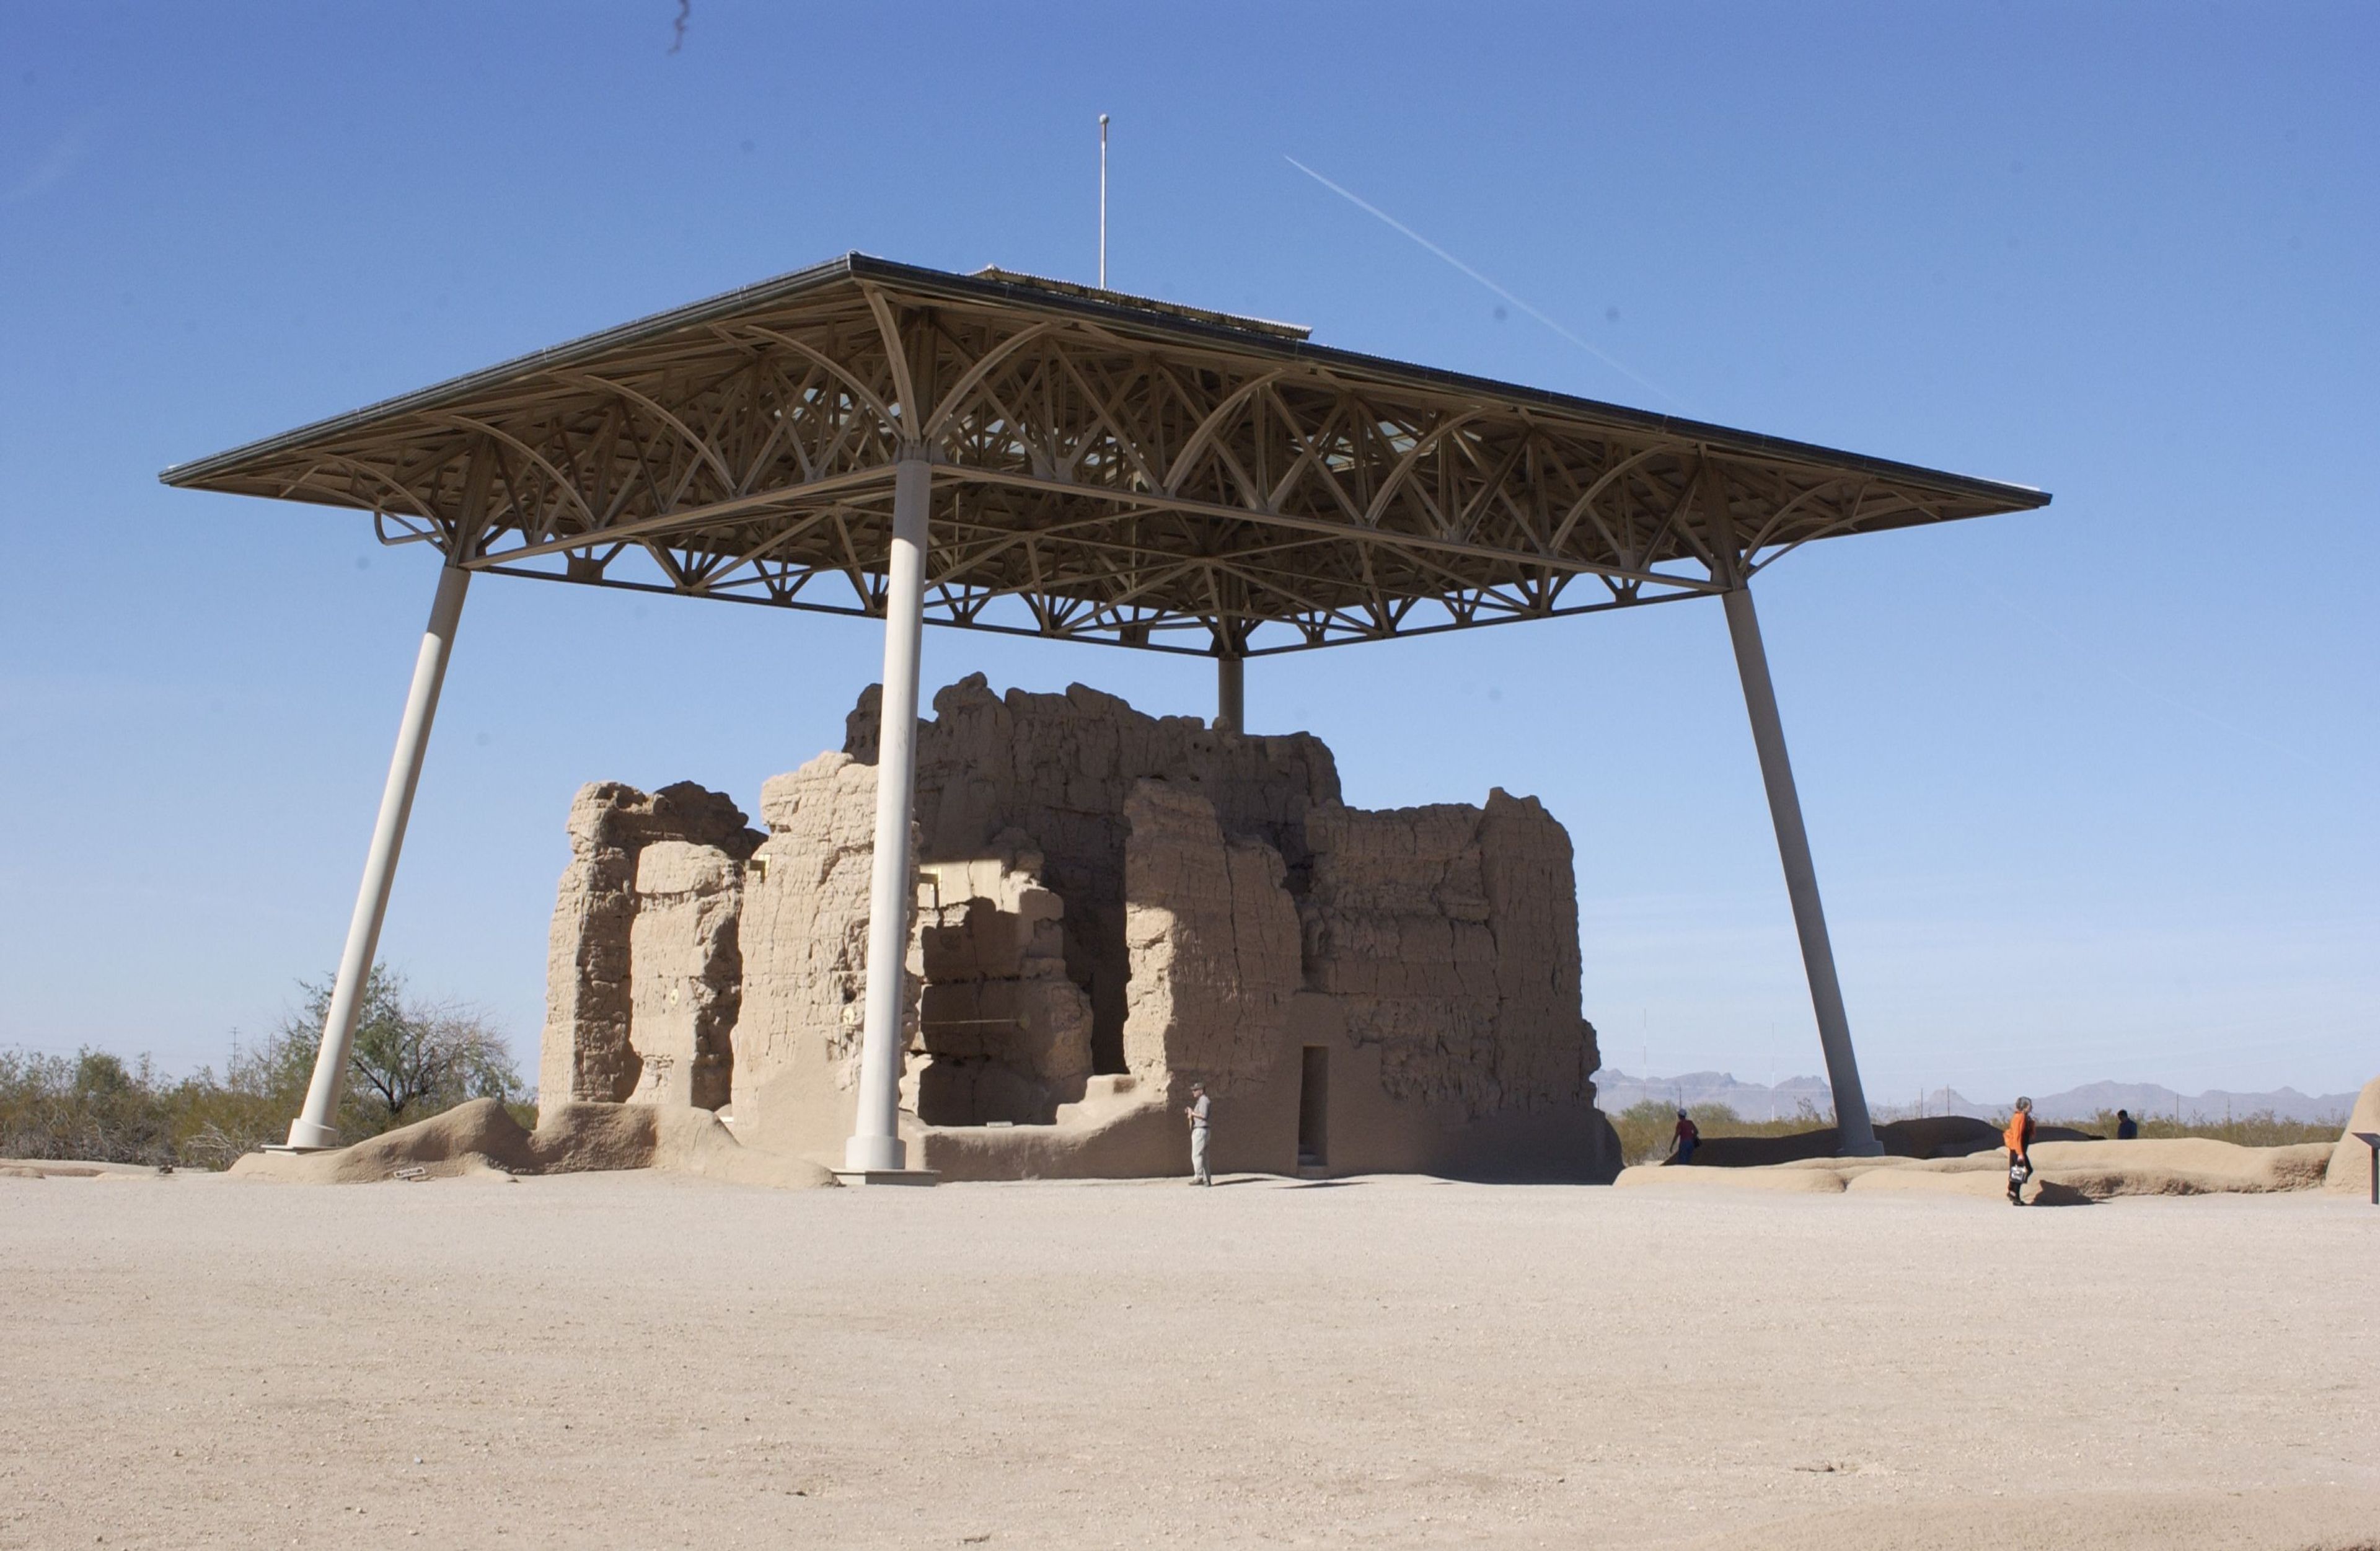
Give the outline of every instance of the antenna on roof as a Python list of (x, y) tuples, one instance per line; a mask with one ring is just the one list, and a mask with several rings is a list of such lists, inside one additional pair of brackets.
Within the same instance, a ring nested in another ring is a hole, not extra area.
[(1099, 117), (1100, 149), (1098, 270), (1098, 287), (1103, 290), (1107, 288), (1107, 233), (1108, 133), (1110, 116), (1103, 113)]

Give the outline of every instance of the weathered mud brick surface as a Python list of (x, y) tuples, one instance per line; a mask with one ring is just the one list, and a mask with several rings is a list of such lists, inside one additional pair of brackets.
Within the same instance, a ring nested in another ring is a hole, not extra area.
[(1067, 976), (1063, 949), (1064, 902), (1040, 883), (1041, 857), (1019, 831), (1001, 836), (995, 856), (926, 864), (922, 871), (916, 961), (921, 978), (917, 1041), (925, 1058), (917, 1072), (917, 1114), (926, 1124), (1050, 1123), (1059, 1105), (1080, 1098), (1092, 1069), (1090, 1006), (1087, 995)]
[(641, 1071), (630, 1100), (717, 1109), (729, 1102), (732, 1069), (730, 1036), (738, 1018), (741, 979), (738, 923), (743, 867), (734, 856), (716, 847), (667, 839), (646, 846), (637, 865), (635, 915), (630, 933), (630, 1042)]
[(1204, 1079), (1219, 1098), (1270, 1074), (1281, 1052), (1291, 999), (1300, 988), (1299, 924), (1281, 853), (1261, 840), (1227, 838), (1211, 802), (1191, 788), (1143, 780), (1127, 800), (1125, 932), (1130, 974), (1123, 1049), (1132, 1073), (1155, 1086), (1168, 1074)]
[[(1100, 1070), (1121, 1070), (1128, 970), (1123, 947), (1126, 801), (1139, 781), (1155, 778), (1191, 788), (1212, 803), (1227, 834), (1261, 840), (1281, 854), (1291, 877), (1301, 878), (1308, 861), (1303, 824), (1310, 809), (1340, 800), (1336, 763), (1327, 747), (1309, 734), (1254, 737), (1215, 731), (1195, 717), (1149, 717), (1115, 697), (1076, 684), (1062, 694), (991, 691), (978, 674), (940, 690), (933, 700), (934, 719), (919, 723), (917, 820), (924, 858), (955, 858), (982, 853), (1002, 832), (1014, 829), (1031, 837), (1045, 857), (1044, 883), (1066, 901), (1066, 952), (1070, 971), (1093, 999), (1095, 1056)], [(847, 719), (846, 752), (873, 763), (879, 720), (879, 691), (871, 686)]]
[(638, 860), (654, 841), (678, 841), (714, 848), (735, 861), (749, 856), (762, 839), (729, 797), (686, 781), (649, 793), (619, 782), (596, 782), (578, 790), (566, 823), (573, 856), (560, 881), (549, 940), (547, 1020), (540, 1046), (540, 1090), (544, 1101), (624, 1101), (635, 1091), (643, 1070), (630, 1040), (633, 1017), (630, 963)]
[[(1330, 751), (1312, 736), (1241, 737), (1185, 717), (1153, 717), (1079, 685), (1062, 694), (992, 693), (979, 675), (942, 690), (918, 732), (913, 917), (903, 976), (903, 1107), (928, 1130), (1038, 1127), (1051, 1137), (965, 1155), (972, 1176), (1096, 1166), (1163, 1172), (1184, 1142), (1166, 1123), (1191, 1079), (1201, 1079), (1249, 1125), (1300, 1127), (1337, 1050), (1349, 1064), (1341, 1154), (1572, 1174), (1607, 1167), (1608, 1129), (1592, 1109), (1595, 1034), (1582, 1016), (1573, 857), (1567, 833), (1533, 798), (1368, 812), (1344, 807)], [(862, 1034), (877, 790), (877, 690), (869, 690), (847, 721), (847, 746), (764, 784), (761, 837), (725, 797), (686, 783), (650, 795), (613, 782), (585, 788), (570, 815), (573, 858), (556, 898), (542, 1081), (547, 1096), (732, 1108), (743, 1141), (830, 1154), (847, 1131)], [(1250, 1152), (1270, 1167), (1319, 1155), (1321, 1138), (1300, 1130)]]
[(741, 927), (744, 982), (735, 1047), (739, 1086), (795, 1059), (798, 1041), (806, 1032), (822, 1037), (835, 1078), (847, 1086), (858, 1049), (872, 863), (876, 772), (844, 753), (828, 753), (764, 784), (760, 808), (771, 832), (747, 868)]
[(1581, 1015), (1577, 917), (1571, 847), (1565, 830), (1533, 799), (1513, 799), (1498, 789), (1484, 809), (1451, 804), (1376, 812), (1333, 807), (1309, 814), (1306, 832), (1315, 855), (1310, 885), (1299, 906), (1307, 986), (1342, 1001), (1350, 1040), (1380, 1048), (1384, 1083), (1395, 1097), (1456, 1103), (1472, 1114), (1586, 1097), (1595, 1061), (1591, 1031)]

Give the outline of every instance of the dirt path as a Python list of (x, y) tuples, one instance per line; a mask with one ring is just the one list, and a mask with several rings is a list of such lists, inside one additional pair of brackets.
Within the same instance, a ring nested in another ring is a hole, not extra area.
[(2132, 1201), (2050, 1212), (1958, 1201), (1477, 1187), (1422, 1181), (999, 1186), (780, 1193), (650, 1174), (327, 1189), (204, 1179), (0, 1181), (0, 1545), (2337, 1545), (2380, 1535), (2380, 1211), (2313, 1196)]

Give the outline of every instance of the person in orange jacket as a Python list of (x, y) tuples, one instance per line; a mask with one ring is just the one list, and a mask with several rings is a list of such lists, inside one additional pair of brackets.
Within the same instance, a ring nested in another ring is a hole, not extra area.
[(2035, 1125), (2032, 1113), (2033, 1104), (2029, 1097), (2021, 1096), (2017, 1100), (2004, 1136), (2010, 1155), (2008, 1198), (2011, 1204), (2022, 1205), (2022, 1189), (2032, 1174), (2029, 1148), (2034, 1134)]

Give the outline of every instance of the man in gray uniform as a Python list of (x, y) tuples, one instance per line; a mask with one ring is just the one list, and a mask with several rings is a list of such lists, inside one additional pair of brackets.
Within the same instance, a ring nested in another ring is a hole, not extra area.
[(1210, 1102), (1202, 1082), (1193, 1082), (1191, 1091), (1194, 1101), (1184, 1109), (1190, 1125), (1192, 1183), (1198, 1186), (1211, 1186), (1208, 1159), (1209, 1130)]

